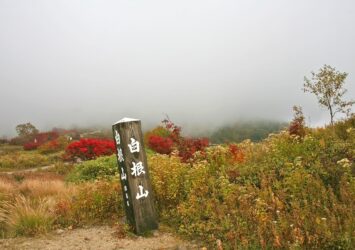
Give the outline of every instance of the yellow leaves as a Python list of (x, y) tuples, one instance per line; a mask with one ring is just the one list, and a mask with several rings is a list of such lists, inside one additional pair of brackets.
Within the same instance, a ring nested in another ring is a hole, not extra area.
[(324, 149), (325, 147), (325, 141), (322, 137), (322, 139), (320, 139), (319, 143), (322, 148)]
[(154, 188), (161, 211), (161, 218), (166, 219), (183, 233), (194, 238), (199, 237), (208, 242), (213, 241), (212, 250), (217, 238), (221, 240), (225, 249), (252, 248), (313, 248), (322, 248), (326, 242), (338, 243), (344, 235), (348, 235), (352, 228), (350, 219), (352, 215), (355, 189), (349, 175), (344, 175), (339, 183), (340, 195), (339, 200), (329, 183), (337, 180), (327, 169), (334, 169), (335, 164), (328, 166), (328, 151), (323, 150), (331, 146), (329, 156), (341, 160), (336, 164), (342, 167), (352, 163), (349, 158), (341, 157), (337, 150), (349, 147), (346, 143), (332, 145), (329, 138), (323, 135), (329, 131), (311, 130), (304, 140), (292, 138), (286, 132), (271, 136), (265, 141), (253, 144), (245, 142), (238, 145), (246, 154), (246, 161), (238, 164), (228, 164), (228, 147), (222, 146), (207, 148), (207, 161), (200, 159), (192, 166), (181, 163), (177, 157), (151, 155), (149, 160)]

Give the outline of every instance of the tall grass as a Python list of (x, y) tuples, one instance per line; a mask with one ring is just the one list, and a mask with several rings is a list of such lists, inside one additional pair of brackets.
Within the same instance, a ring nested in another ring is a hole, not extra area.
[(18, 187), (19, 192), (28, 196), (35, 197), (39, 197), (54, 196), (61, 195), (68, 192), (68, 188), (63, 181), (57, 180), (41, 180), (32, 179), (28, 180), (24, 180)]
[(32, 236), (48, 232), (51, 228), (54, 219), (53, 212), (53, 208), (56, 202), (51, 198), (47, 197), (36, 200), (26, 197), (22, 195), (16, 196), (14, 202), (7, 201), (3, 202), (0, 212), (0, 222), (6, 230), (9, 235), (14, 236)]
[(20, 182), (10, 178), (0, 177), (0, 237), (19, 236), (32, 236), (45, 233), (54, 227), (69, 226), (81, 226), (87, 224), (100, 224), (104, 222), (114, 222), (118, 221), (118, 217), (123, 215), (122, 199), (118, 180), (114, 181), (105, 180), (75, 184), (71, 183), (66, 183), (62, 180), (54, 179), (49, 175), (49, 180), (39, 172), (39, 178), (35, 178), (32, 174), (26, 177)]

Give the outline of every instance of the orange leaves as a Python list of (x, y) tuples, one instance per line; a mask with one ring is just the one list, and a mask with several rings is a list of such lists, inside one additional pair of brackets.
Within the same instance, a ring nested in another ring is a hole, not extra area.
[(245, 160), (245, 155), (241, 148), (240, 148), (235, 144), (230, 144), (229, 146), (229, 150), (231, 157), (232, 162), (235, 163), (243, 163)]

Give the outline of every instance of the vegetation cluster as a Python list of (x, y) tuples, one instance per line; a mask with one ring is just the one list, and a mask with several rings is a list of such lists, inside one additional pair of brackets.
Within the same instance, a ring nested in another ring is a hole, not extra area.
[(287, 131), (272, 135), (260, 143), (245, 141), (238, 145), (244, 154), (243, 160), (233, 162), (230, 150), (225, 146), (208, 147), (206, 155), (194, 163), (192, 167), (183, 163), (175, 156), (154, 155), (149, 158), (149, 164), (161, 220), (175, 228), (179, 233), (194, 238), (199, 238), (213, 245), (217, 239), (221, 240), (227, 249), (271, 248), (342, 249), (350, 249), (354, 247), (355, 184), (354, 180), (355, 118), (337, 124), (333, 127), (322, 129), (307, 129), (304, 137), (290, 135)]
[[(320, 104), (329, 110), (331, 124), (323, 128), (307, 128), (301, 107), (294, 106), (294, 117), (289, 126), (280, 132), (270, 134), (260, 142), (230, 136), (241, 143), (231, 143), (223, 137), (220, 142), (229, 144), (209, 145), (208, 139), (183, 137), (180, 128), (167, 119), (163, 121), (163, 125), (145, 133), (148, 163), (160, 222), (168, 225), (184, 237), (200, 240), (212, 248), (223, 246), (223, 249), (355, 249), (355, 116), (349, 113), (353, 101), (344, 101), (342, 97), (346, 91), (342, 86), (347, 75), (325, 65), (318, 74), (312, 73), (312, 80), (305, 78), (304, 90), (315, 94)], [(91, 224), (112, 223), (119, 224), (122, 233), (129, 232), (128, 228), (119, 222), (124, 214), (122, 195), (116, 159), (113, 139), (102, 139), (84, 138), (71, 142), (64, 134), (49, 138), (47, 133), (40, 133), (31, 123), (17, 126), (19, 136), (10, 142), (19, 146), (5, 144), (0, 146), (0, 170), (20, 169), (52, 164), (51, 168), (43, 171), (7, 174), (0, 174), (0, 236), (7, 237), (24, 235), (32, 236), (60, 228), (69, 229)], [(337, 113), (346, 113), (348, 118), (338, 122), (333, 119)], [(29, 146), (30, 151), (24, 150), (21, 145), (32, 141), (40, 145)], [(220, 131), (228, 134), (233, 128)], [(270, 131), (275, 129), (275, 124), (270, 124)], [(73, 164), (79, 157), (83, 162)], [(252, 140), (261, 140), (261, 136)]]
[(66, 147), (65, 152), (64, 158), (70, 160), (74, 160), (78, 158), (82, 160), (87, 160), (94, 159), (100, 156), (109, 155), (110, 155), (114, 154), (115, 150), (115, 145), (113, 140), (111, 139), (80, 139), (79, 141), (75, 141), (71, 143)]
[[(248, 140), (238, 144), (211, 146), (194, 153), (194, 161), (186, 163), (176, 154), (159, 154), (149, 151), (148, 160), (160, 222), (168, 225), (185, 237), (201, 240), (213, 248), (217, 240), (221, 241), (225, 249), (283, 248), (288, 249), (350, 249), (354, 248), (355, 188), (354, 174), (355, 116), (328, 127), (315, 129), (304, 127), (304, 136), (292, 134), (285, 130), (277, 134), (272, 134), (262, 142), (254, 143)], [(25, 179), (20, 182), (3, 181), (0, 186), (2, 215), (1, 225), (4, 235), (33, 234), (59, 227), (73, 227), (113, 220), (118, 221), (118, 217), (123, 215), (121, 192), (115, 156), (105, 156), (78, 164), (69, 173), (66, 178), (66, 183), (54, 181), (47, 185), (44, 180), (36, 184)]]
[(158, 153), (170, 155), (174, 152), (180, 157), (183, 162), (194, 162), (194, 154), (197, 152), (204, 152), (206, 147), (209, 145), (209, 140), (206, 138), (197, 138), (185, 137), (181, 135), (181, 128), (168, 119), (166, 119), (161, 122), (165, 125), (164, 126), (160, 126), (146, 133), (145, 137), (148, 142), (147, 144), (149, 148)]

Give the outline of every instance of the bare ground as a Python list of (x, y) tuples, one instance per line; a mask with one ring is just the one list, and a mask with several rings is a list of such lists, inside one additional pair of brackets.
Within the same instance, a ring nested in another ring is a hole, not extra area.
[(42, 170), (47, 170), (55, 167), (55, 165), (53, 164), (51, 165), (45, 166), (32, 168), (24, 169), (16, 169), (16, 170), (0, 172), (1, 174), (5, 174), (9, 175), (21, 173), (32, 172), (34, 172)]
[(123, 238), (119, 238), (114, 228), (107, 226), (97, 226), (95, 227), (85, 228), (70, 230), (58, 230), (49, 234), (34, 238), (21, 237), (8, 239), (4, 239), (0, 240), (0, 249), (21, 249), (28, 250), (43, 249), (58, 250), (67, 249), (98, 250), (103, 249), (107, 250), (116, 249), (138, 250), (149, 249), (174, 250), (180, 250), (199, 249), (197, 245), (181, 240), (172, 234), (167, 232), (157, 231), (150, 237), (142, 237), (132, 236)]

